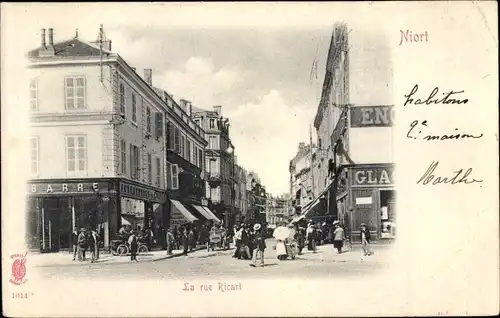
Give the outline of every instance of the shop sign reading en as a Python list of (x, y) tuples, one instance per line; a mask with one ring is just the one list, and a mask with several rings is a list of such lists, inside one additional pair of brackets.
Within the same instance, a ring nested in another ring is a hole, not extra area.
[(360, 107), (351, 107), (351, 117), (350, 121), (351, 127), (355, 128), (370, 127), (392, 127), (395, 119), (395, 110), (393, 106), (362, 106)]

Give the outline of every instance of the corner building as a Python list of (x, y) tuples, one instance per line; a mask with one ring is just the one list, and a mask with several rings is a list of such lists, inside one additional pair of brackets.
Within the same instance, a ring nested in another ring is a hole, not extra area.
[(28, 204), (27, 215), (26, 241), (30, 249), (51, 252), (72, 248), (71, 233), (74, 229), (91, 227), (98, 229), (106, 249), (122, 224), (128, 223), (137, 228), (150, 227), (158, 238), (168, 219), (170, 205), (166, 189), (167, 172), (165, 168), (166, 164), (164, 118), (167, 112), (163, 102), (146, 80), (149, 73), (146, 69), (144, 80), (119, 55), (111, 52), (111, 41), (104, 40), (98, 43), (85, 42), (76, 35), (73, 39), (54, 43), (54, 30), (48, 29), (48, 38), (43, 28), (40, 47), (29, 52), (30, 89), (31, 177), (26, 188)]

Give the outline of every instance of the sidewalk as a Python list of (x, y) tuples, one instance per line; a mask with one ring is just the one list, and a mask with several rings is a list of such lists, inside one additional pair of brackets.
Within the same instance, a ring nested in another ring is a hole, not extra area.
[(332, 262), (363, 262), (376, 263), (383, 262), (387, 257), (391, 250), (391, 245), (380, 245), (374, 244), (370, 246), (374, 254), (370, 256), (364, 256), (360, 245), (354, 243), (351, 250), (344, 246), (343, 253), (337, 255), (337, 250), (333, 248), (332, 244), (326, 244), (317, 247), (317, 252), (308, 251), (306, 246), (303, 250), (303, 254), (297, 256), (297, 258), (304, 259), (321, 261)]
[[(91, 253), (87, 252), (86, 255), (87, 260), (83, 261), (73, 260), (73, 254), (68, 252), (61, 252), (57, 253), (46, 253), (28, 254), (28, 261), (32, 267), (38, 267), (67, 266), (79, 266), (99, 264), (100, 265), (108, 265), (124, 263), (130, 263), (130, 255), (124, 256), (116, 256), (112, 254), (108, 254), (107, 252), (100, 252), (99, 259), (96, 263), (91, 263), (90, 259)], [(158, 251), (152, 251), (145, 254), (138, 254), (136, 259), (140, 262), (149, 261), (158, 261), (181, 256), (183, 255), (183, 250), (173, 250), (172, 255), (167, 255), (166, 250), (160, 250)], [(188, 253), (188, 256), (195, 252), (202, 250), (206, 251), (206, 246), (199, 246), (193, 250), (193, 252)]]

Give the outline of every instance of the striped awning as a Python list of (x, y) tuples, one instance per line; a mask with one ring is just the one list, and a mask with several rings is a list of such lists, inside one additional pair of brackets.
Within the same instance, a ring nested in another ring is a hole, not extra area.
[(220, 219), (219, 220), (212, 211), (206, 207), (203, 207), (203, 208), (207, 213), (211, 215), (214, 221), (218, 223), (222, 223)]
[(202, 206), (194, 205), (192, 206), (208, 220), (216, 220), (216, 217), (212, 214), (206, 211)]
[(173, 208), (175, 209), (183, 215), (188, 222), (193, 222), (198, 220), (197, 218), (190, 213), (182, 203), (176, 200), (171, 199), (172, 205), (173, 203)]

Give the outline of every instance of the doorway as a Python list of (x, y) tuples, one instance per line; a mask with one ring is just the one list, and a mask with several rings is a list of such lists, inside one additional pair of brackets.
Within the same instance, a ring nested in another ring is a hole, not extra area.
[(44, 252), (57, 252), (63, 249), (68, 249), (70, 245), (72, 222), (70, 210), (70, 202), (69, 198), (43, 198), (43, 206), (41, 216), (41, 250)]

